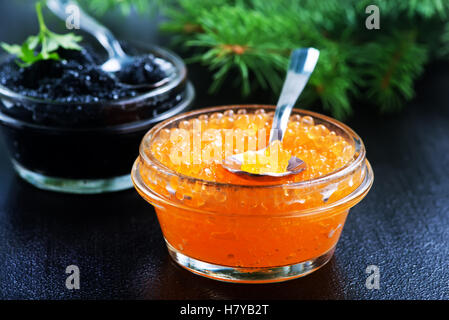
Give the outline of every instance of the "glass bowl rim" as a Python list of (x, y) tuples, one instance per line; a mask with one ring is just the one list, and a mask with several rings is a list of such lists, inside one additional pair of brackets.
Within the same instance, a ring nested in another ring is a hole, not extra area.
[(247, 188), (253, 189), (258, 188), (299, 187), (309, 187), (342, 178), (358, 168), (366, 158), (366, 151), (362, 140), (351, 128), (339, 121), (333, 118), (314, 112), (297, 108), (293, 109), (292, 113), (299, 112), (335, 125), (341, 129), (353, 139), (355, 144), (355, 149), (353, 158), (348, 163), (336, 170), (328, 174), (312, 179), (290, 183), (266, 184), (256, 185), (234, 184), (205, 180), (181, 174), (167, 167), (163, 164), (151, 154), (148, 156), (144, 151), (144, 141), (150, 141), (153, 135), (168, 125), (184, 118), (209, 113), (224, 111), (231, 109), (269, 109), (274, 110), (275, 106), (271, 105), (253, 104), (228, 105), (203, 108), (180, 114), (159, 123), (149, 130), (142, 139), (139, 149), (139, 157), (147, 164), (155, 166), (166, 175), (179, 177), (192, 183), (199, 183), (207, 186), (224, 187)]
[[(187, 69), (182, 59), (175, 53), (168, 49), (159, 46), (148, 44), (138, 41), (127, 41), (133, 45), (148, 51), (147, 53), (153, 53), (158, 57), (165, 59), (172, 63), (177, 71), (177, 75), (167, 83), (159, 87), (142, 93), (132, 97), (127, 97), (115, 100), (101, 100), (94, 102), (64, 102), (56, 100), (49, 100), (30, 97), (14, 91), (5, 86), (0, 84), (0, 97), (27, 103), (68, 106), (75, 106), (81, 104), (87, 106), (98, 105), (102, 105), (106, 104), (110, 107), (120, 107), (124, 104), (130, 104), (137, 103), (146, 99), (166, 93), (178, 86), (187, 79)], [(6, 53), (0, 56), (2, 60), (11, 55)]]

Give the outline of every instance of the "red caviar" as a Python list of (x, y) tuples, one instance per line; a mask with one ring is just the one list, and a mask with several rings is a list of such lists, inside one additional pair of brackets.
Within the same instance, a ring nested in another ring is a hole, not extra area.
[[(264, 170), (269, 166), (278, 165), (277, 170), (285, 170), (285, 162), (292, 154), (301, 159), (308, 165), (305, 170), (295, 175), (271, 180), (243, 177), (229, 172), (221, 166), (221, 161), (229, 155), (267, 147), (273, 113), (270, 106), (268, 110), (252, 107), (221, 107), (208, 112), (193, 112), (191, 116), (180, 116), (171, 121), (158, 125), (144, 138), (141, 148), (141, 156), (134, 166), (133, 177), (138, 192), (154, 206), (165, 238), (174, 251), (195, 259), (217, 265), (237, 267), (265, 268), (290, 265), (310, 260), (332, 252), (337, 242), (349, 209), (365, 195), (369, 188), (364, 186), (363, 194), (349, 198), (363, 182), (367, 173), (366, 159), (355, 163), (351, 169), (348, 163), (354, 163), (359, 156), (347, 127), (329, 118), (312, 117), (313, 113), (293, 112), (282, 144), (278, 146), (276, 162), (271, 157), (274, 151), (267, 154), (267, 158), (256, 158), (245, 164), (248, 171)], [(337, 174), (345, 167), (349, 167), (343, 173)], [(348, 199), (343, 203), (338, 203), (342, 199)]]
[[(254, 113), (248, 114), (245, 109), (236, 114), (232, 109), (223, 113), (219, 112), (180, 122), (178, 126), (170, 129), (163, 129), (151, 147), (151, 151), (161, 163), (181, 174), (197, 178), (216, 182), (251, 185), (260, 183), (256, 180), (251, 181), (229, 172), (222, 167), (222, 161), (229, 155), (262, 149), (268, 144), (273, 112), (266, 113), (264, 109), (259, 109)], [(292, 154), (307, 163), (307, 169), (299, 174), (285, 178), (280, 182), (287, 183), (298, 182), (311, 179), (328, 174), (346, 164), (354, 154), (354, 149), (346, 140), (321, 124), (314, 125), (313, 117), (294, 115), (290, 120), (282, 145), (270, 146), (272, 150), (277, 150), (272, 155), (265, 158), (255, 157), (243, 164), (243, 170), (255, 173), (270, 169), (280, 172), (285, 171), (289, 159)]]

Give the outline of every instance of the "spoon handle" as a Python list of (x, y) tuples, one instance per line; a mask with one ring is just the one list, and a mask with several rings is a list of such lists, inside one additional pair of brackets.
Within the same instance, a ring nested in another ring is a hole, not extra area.
[(282, 141), (284, 135), (286, 130), (291, 112), (296, 101), (303, 90), (307, 82), (317, 63), (319, 55), (319, 50), (312, 48), (303, 48), (299, 49), (295, 49), (291, 54), (289, 66), (286, 78), (276, 107), (270, 134), (270, 144), (277, 140)]
[(81, 28), (94, 36), (108, 52), (109, 58), (121, 58), (126, 56), (118, 41), (108, 29), (102, 25), (80, 8), (80, 6), (75, 2), (71, 0), (47, 0), (47, 5), (50, 10), (62, 19), (64, 20), (68, 17), (68, 12), (66, 11), (69, 6), (76, 6), (79, 10)]

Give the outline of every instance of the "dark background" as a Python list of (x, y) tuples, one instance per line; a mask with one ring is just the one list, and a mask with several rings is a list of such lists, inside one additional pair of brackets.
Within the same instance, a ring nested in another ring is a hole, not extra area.
[[(364, 141), (375, 176), (374, 186), (366, 198), (350, 212), (334, 257), (326, 266), (307, 277), (283, 283), (264, 285), (243, 285), (223, 283), (196, 276), (178, 267), (169, 258), (153, 209), (132, 190), (111, 194), (88, 196), (58, 194), (39, 190), (22, 181), (14, 173), (2, 141), (0, 145), (0, 299), (105, 299), (109, 298), (152, 299), (449, 299), (449, 63), (438, 63), (429, 66), (425, 74), (417, 84), (417, 96), (400, 114), (380, 117), (371, 107), (360, 104), (354, 108), (358, 111), (346, 123), (358, 132)], [(37, 22), (30, 1), (0, 1), (0, 41), (19, 43), (29, 34), (37, 32)], [(126, 21), (114, 12), (103, 19), (119, 37), (161, 44), (168, 44), (166, 36), (157, 33), (157, 18), (135, 17)], [(209, 81), (205, 70), (197, 66), (190, 66), (190, 76), (197, 90), (196, 107), (234, 103), (272, 103), (273, 99), (260, 93), (243, 100), (232, 87), (225, 87), (222, 93), (212, 96), (205, 94)], [(65, 268), (72, 264), (79, 266), (81, 275), (81, 290), (70, 291), (65, 288)], [(377, 265), (380, 269), (380, 290), (368, 290), (365, 286), (367, 265)], [(47, 13), (47, 24), (56, 30), (62, 30), (62, 23)]]

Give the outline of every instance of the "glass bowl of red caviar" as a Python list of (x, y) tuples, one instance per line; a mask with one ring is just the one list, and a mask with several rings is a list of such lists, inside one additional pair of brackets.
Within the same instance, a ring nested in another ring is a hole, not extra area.
[(373, 172), (367, 159), (363, 142), (353, 130), (339, 121), (323, 115), (299, 109), (293, 110), (282, 144), (283, 149), (303, 160), (306, 164), (306, 169), (298, 174), (280, 178), (262, 178), (233, 174), (222, 167), (222, 161), (229, 155), (260, 148), (268, 142), (274, 106), (258, 105), (237, 105), (210, 108), (193, 111), (176, 116), (157, 125), (146, 134), (140, 145), (140, 154), (134, 164), (131, 175), (136, 189), (145, 200), (154, 206), (170, 255), (179, 265), (197, 274), (222, 281), (249, 283), (277, 282), (301, 277), (318, 269), (330, 260), (337, 244), (349, 210), (366, 196), (373, 182)]

